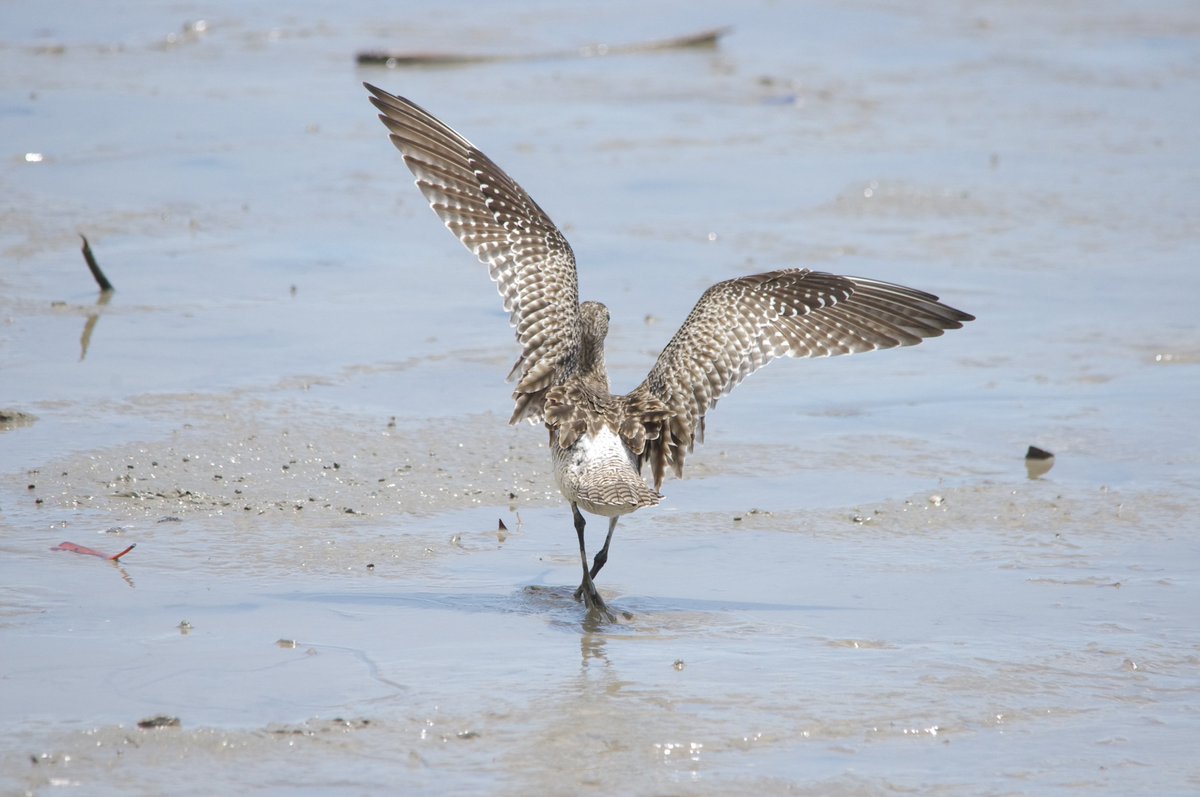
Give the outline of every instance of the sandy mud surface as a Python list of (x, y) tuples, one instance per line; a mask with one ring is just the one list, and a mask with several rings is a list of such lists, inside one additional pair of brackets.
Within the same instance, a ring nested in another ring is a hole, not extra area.
[[(1200, 448), (1192, 419), (1200, 389), (1200, 202), (1193, 183), (1200, 170), (1200, 13), (1188, 2), (1087, 3), (611, 4), (588, 12), (546, 3), (443, 3), (437, 11), (363, 3), (249, 9), (241, 4), (61, 4), (54, 20), (20, 5), (0, 11), (0, 783), (0, 794), (753, 794), (1190, 795), (1200, 790), (1200, 631)], [(599, 625), (572, 600), (579, 560), (568, 509), (554, 490), (543, 429), (509, 427), (507, 372), (517, 352), (487, 276), (429, 214), (366, 100), (363, 79), (414, 98), (454, 124), (512, 173), (565, 230), (579, 259), (583, 294), (612, 308), (609, 363), (616, 389), (633, 387), (707, 284), (736, 274), (799, 265), (913, 284), (979, 317), (965, 329), (901, 352), (770, 366), (720, 403), (683, 479), (667, 481), (663, 506), (622, 519), (599, 585), (619, 621)], [(681, 35), (733, 25), (715, 48), (588, 58), (522, 59), (408, 70), (355, 66), (357, 50), (518, 54)], [(117, 291), (100, 297), (82, 261), (82, 232)], [(1050, 471), (1031, 480), (1022, 457), (1031, 444), (1055, 453)], [(120, 561), (55, 548), (65, 541), (97, 551)]]

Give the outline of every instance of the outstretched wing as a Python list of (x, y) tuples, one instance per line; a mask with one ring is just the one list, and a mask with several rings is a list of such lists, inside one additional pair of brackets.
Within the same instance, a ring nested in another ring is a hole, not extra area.
[(466, 139), (416, 104), (365, 83), (395, 146), (400, 150), (422, 193), (449, 230), (489, 268), (524, 351), (508, 377), (518, 381), (513, 395), (517, 405), (510, 423), (525, 418), (536, 421), (542, 418), (544, 395), (561, 368), (569, 368), (577, 350), (580, 333), (578, 291), (575, 259), (568, 242), (542, 209), (514, 180)]
[(640, 460), (651, 462), (656, 488), (661, 486), (664, 469), (669, 463), (678, 476), (682, 474), (684, 458), (703, 437), (705, 416), (709, 410), (747, 376), (777, 357), (822, 357), (913, 345), (970, 321), (974, 317), (938, 302), (936, 296), (905, 287), (873, 280), (798, 269), (787, 269), (724, 281), (709, 288), (660, 355), (644, 382), (630, 396), (653, 396), (665, 404), (670, 414), (658, 438), (648, 442)]

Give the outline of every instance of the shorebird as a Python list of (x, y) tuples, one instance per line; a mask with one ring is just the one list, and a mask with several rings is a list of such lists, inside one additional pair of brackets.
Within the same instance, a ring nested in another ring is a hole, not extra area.
[[(575, 255), (562, 233), (527, 192), (467, 139), (412, 101), (364, 84), (421, 192), (448, 229), (486, 266), (502, 297), (522, 351), (508, 377), (516, 382), (511, 425), (523, 420), (547, 426), (557, 486), (570, 505), (582, 561), (582, 580), (574, 595), (592, 611), (609, 612), (593, 581), (606, 562), (618, 517), (660, 503), (662, 483), (668, 468), (682, 478), (685, 458), (703, 438), (707, 412), (747, 376), (777, 357), (822, 357), (912, 345), (973, 320), (973, 316), (946, 305), (929, 293), (876, 280), (791, 268), (725, 280), (709, 287), (659, 356), (643, 382), (626, 395), (612, 395), (603, 353), (610, 315), (603, 303), (579, 300)], [(589, 566), (582, 511), (609, 518), (606, 539)], [(654, 488), (641, 476), (648, 464)]]

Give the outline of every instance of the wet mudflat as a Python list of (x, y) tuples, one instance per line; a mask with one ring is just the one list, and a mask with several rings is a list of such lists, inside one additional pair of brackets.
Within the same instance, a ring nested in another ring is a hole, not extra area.
[[(1190, 420), (1200, 388), (1198, 147), (1200, 15), (1187, 3), (899, 5), (610, 6), (602, 15), (538, 4), (446, 4), (434, 15), (361, 3), (250, 12), (236, 4), (79, 10), (51, 23), (9, 8), (0, 43), (0, 215), (0, 651), (0, 791), (6, 794), (410, 793), (843, 794), (1193, 794), (1200, 784), (1193, 743), (1200, 732), (1200, 551), (1197, 437)], [(425, 208), (366, 100), (362, 79), (414, 98), (456, 126), (515, 176), (568, 234), (579, 260), (583, 295), (610, 305), (613, 387), (633, 387), (705, 286), (728, 276), (798, 264), (930, 289), (980, 320), (912, 349), (841, 359), (773, 364), (720, 403), (682, 481), (668, 481), (663, 507), (623, 519), (599, 585), (621, 621), (597, 627), (571, 598), (579, 563), (568, 510), (553, 490), (543, 430), (505, 427), (514, 346), (488, 279)], [(355, 66), (364, 49), (511, 54), (667, 37), (732, 24), (716, 49), (399, 70)], [(83, 231), (117, 291), (101, 302), (78, 250)], [(1030, 443), (1056, 453), (1054, 468), (1030, 481), (1021, 458)], [(66, 540), (110, 554), (138, 545), (117, 563), (51, 548)]]

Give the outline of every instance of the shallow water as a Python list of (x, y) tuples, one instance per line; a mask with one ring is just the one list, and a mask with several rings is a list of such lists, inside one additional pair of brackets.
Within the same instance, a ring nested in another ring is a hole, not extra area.
[[(1200, 553), (1197, 437), (1190, 422), (1200, 388), (1198, 168), (1200, 16), (1191, 3), (935, 4), (609, 4), (599, 13), (534, 3), (443, 4), (435, 11), (352, 3), (246, 11), (242, 4), (70, 5), (52, 22), (14, 4), (0, 10), (0, 409), (35, 417), (0, 431), (0, 793), (297, 793), (940, 794), (1194, 794), (1200, 784), (1194, 749), (1200, 730)], [(610, 304), (613, 386), (631, 388), (707, 284), (739, 273), (800, 264), (925, 288), (979, 317), (965, 329), (897, 353), (771, 365), (719, 405), (682, 481), (668, 481), (662, 507), (622, 519), (600, 586), (621, 619), (596, 626), (570, 597), (579, 564), (568, 511), (554, 492), (542, 430), (505, 427), (514, 346), (486, 275), (429, 214), (366, 100), (363, 79), (414, 98), (457, 127), (515, 176), (566, 231), (580, 261), (583, 294)], [(735, 27), (716, 49), (405, 70), (354, 67), (357, 49), (526, 53), (666, 37), (727, 24)], [(101, 304), (77, 249), (83, 231), (118, 292)], [(1049, 474), (1030, 481), (1021, 458), (1031, 443), (1057, 454)], [(113, 553), (137, 543), (119, 565), (50, 548), (65, 540)], [(139, 729), (138, 721), (164, 714), (179, 727)]]

